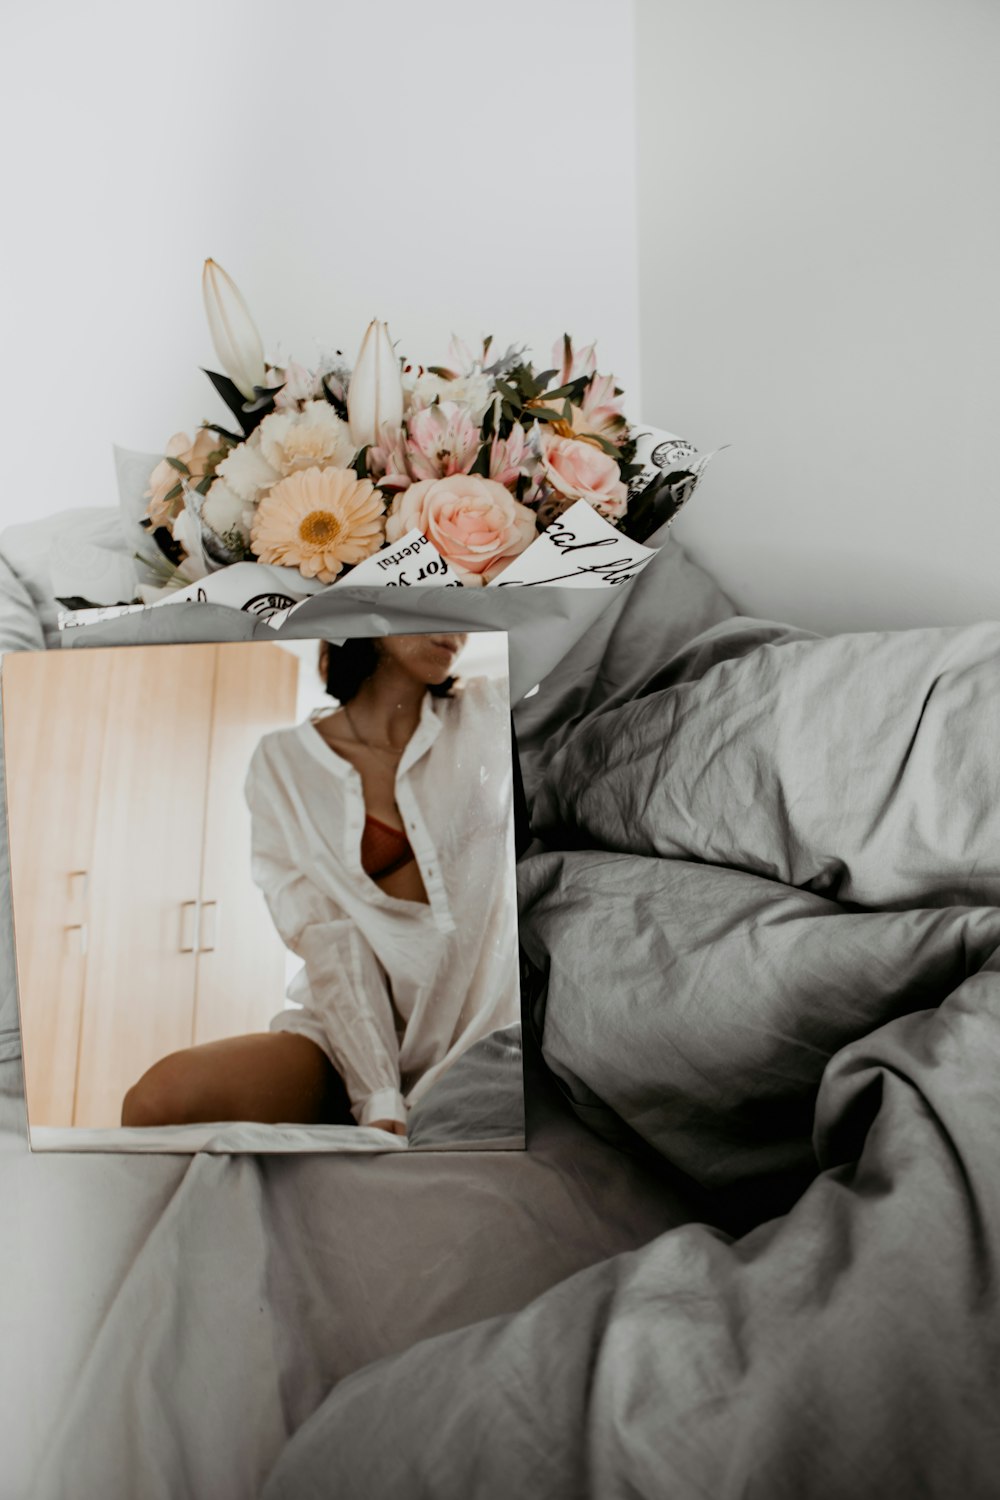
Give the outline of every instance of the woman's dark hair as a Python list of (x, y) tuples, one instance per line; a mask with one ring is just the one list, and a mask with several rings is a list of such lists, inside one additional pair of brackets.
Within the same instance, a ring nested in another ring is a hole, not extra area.
[[(378, 664), (378, 657), (375, 638), (351, 638), (338, 645), (327, 642), (321, 642), (318, 665), (321, 677), (324, 681), (327, 693), (343, 704), (354, 698), (362, 685), (374, 672)], [(440, 698), (450, 697), (457, 680), (453, 675), (438, 684), (428, 684), (428, 690), (432, 696)]]

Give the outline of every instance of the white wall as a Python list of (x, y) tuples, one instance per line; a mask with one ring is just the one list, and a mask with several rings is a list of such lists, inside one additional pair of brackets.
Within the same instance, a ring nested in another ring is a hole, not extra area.
[(41, 0), (4, 20), (5, 83), (0, 102), (7, 223), (0, 395), (8, 433), (0, 526), (67, 506), (116, 504), (111, 445), (157, 451), (175, 431), (227, 415), (198, 366), (215, 363), (201, 303), (201, 262), (211, 255), (236, 278), (271, 353), (311, 360), (317, 340), (353, 356), (369, 318), (384, 317), (403, 350), (427, 362), (443, 357), (450, 334), (530, 342), (544, 359), (563, 328), (598, 342), (602, 368), (614, 370), (637, 400), (638, 361), (632, 82), (633, 34), (630, 0), (436, 0), (432, 8), (403, 0), (173, 0), (163, 5)]
[(728, 441), (675, 532), (748, 612), (826, 630), (1000, 618), (1000, 6), (989, 0), (636, 0), (643, 420), (683, 433), (704, 451)]

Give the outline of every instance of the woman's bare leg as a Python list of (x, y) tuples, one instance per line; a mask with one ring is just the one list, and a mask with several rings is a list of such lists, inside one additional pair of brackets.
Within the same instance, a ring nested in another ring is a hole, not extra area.
[(290, 1032), (266, 1032), (223, 1039), (175, 1052), (156, 1062), (124, 1096), (121, 1122), (123, 1126), (152, 1126), (202, 1122), (253, 1121), (268, 1123), (353, 1123), (343, 1083), (324, 1052), (306, 1036)]

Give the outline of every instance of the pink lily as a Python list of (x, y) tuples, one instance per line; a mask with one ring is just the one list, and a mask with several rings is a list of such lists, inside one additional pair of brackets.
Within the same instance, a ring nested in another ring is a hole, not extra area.
[(530, 473), (535, 465), (528, 439), (524, 428), (518, 424), (513, 427), (508, 437), (504, 439), (494, 437), (490, 450), (488, 477), (511, 489), (520, 475)]
[(574, 429), (584, 433), (591, 433), (617, 444), (623, 442), (628, 433), (627, 422), (622, 410), (623, 395), (615, 395), (615, 379), (613, 375), (595, 375), (585, 389), (579, 408), (580, 419), (573, 422)]
[(370, 447), (367, 456), (368, 475), (383, 489), (400, 492), (408, 488), (412, 482), (407, 463), (405, 434), (400, 426), (387, 422), (381, 425), (377, 442)]
[(571, 336), (565, 333), (553, 346), (551, 362), (559, 374), (555, 384), (557, 388), (585, 374), (594, 374), (596, 370), (596, 346), (594, 342), (578, 351), (574, 351)]
[(454, 402), (440, 402), (424, 408), (412, 414), (407, 421), (406, 451), (407, 469), (413, 480), (435, 479), (469, 472), (479, 450), (481, 440), (479, 426), (472, 421), (467, 408)]

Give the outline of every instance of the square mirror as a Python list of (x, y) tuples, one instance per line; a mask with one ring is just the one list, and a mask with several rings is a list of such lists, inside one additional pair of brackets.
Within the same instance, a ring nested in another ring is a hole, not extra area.
[(33, 1150), (220, 1151), (522, 1149), (524, 1141), (515, 861), (516, 754), (512, 745), (505, 634), (436, 632), (361, 639), (132, 646), (7, 654), (2, 663), (3, 732), (13, 911), (29, 1137)]

